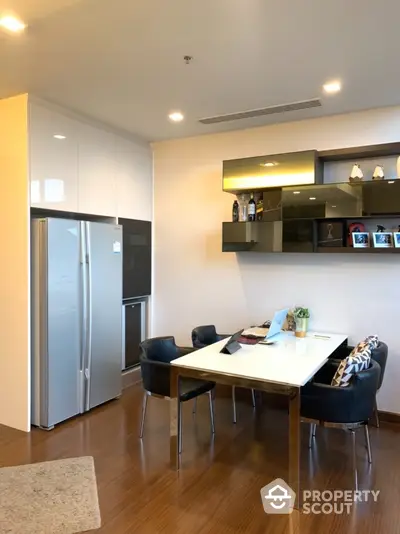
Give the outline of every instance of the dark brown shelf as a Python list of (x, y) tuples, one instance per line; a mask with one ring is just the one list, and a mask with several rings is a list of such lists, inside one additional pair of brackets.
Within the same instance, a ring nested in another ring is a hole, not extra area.
[(322, 162), (333, 161), (339, 161), (353, 159), (358, 159), (379, 157), (388, 156), (396, 156), (400, 154), (400, 145), (399, 141), (394, 143), (390, 143), (348, 148), (328, 150), (318, 152), (318, 157)]
[(317, 250), (318, 253), (350, 253), (361, 254), (365, 253), (386, 254), (400, 253), (400, 248), (391, 247), (387, 248), (380, 248), (368, 247), (364, 248), (342, 247), (318, 247)]

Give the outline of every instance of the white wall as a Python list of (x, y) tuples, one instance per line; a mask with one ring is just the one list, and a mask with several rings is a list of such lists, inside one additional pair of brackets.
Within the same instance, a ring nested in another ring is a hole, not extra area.
[(0, 101), (0, 240), (1, 252), (0, 275), (0, 423), (26, 431), (30, 429), (30, 340), (29, 275), (29, 208), (28, 183), (27, 94)]
[(311, 307), (313, 328), (327, 331), (348, 333), (352, 342), (356, 342), (368, 334), (376, 333), (389, 344), (390, 350), (387, 373), (379, 399), (379, 409), (400, 413), (400, 398), (397, 388), (400, 381), (400, 341), (395, 324), (400, 310), (400, 287), (397, 283), (400, 261), (398, 256), (382, 255), (338, 255), (221, 253), (221, 222), (231, 220), (232, 195), (222, 192), (222, 160), (310, 149), (320, 150), (400, 141), (400, 107), (395, 107), (232, 132), (164, 142), (154, 144), (154, 198), (155, 236), (154, 301), (152, 321), (152, 335), (174, 334), (180, 344), (189, 344), (191, 329), (197, 325), (214, 323), (220, 332), (232, 332), (251, 323), (258, 323), (267, 319), (280, 307), (299, 304)]

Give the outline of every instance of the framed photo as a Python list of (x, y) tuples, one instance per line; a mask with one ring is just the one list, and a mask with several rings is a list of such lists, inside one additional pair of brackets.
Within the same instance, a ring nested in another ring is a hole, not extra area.
[(353, 246), (355, 248), (366, 248), (370, 247), (370, 236), (369, 232), (352, 232), (352, 236)]
[(394, 245), (396, 248), (400, 248), (400, 232), (394, 232), (393, 235), (394, 243)]
[(375, 232), (374, 231), (373, 236), (374, 247), (379, 248), (388, 248), (393, 247), (393, 233), (391, 232)]

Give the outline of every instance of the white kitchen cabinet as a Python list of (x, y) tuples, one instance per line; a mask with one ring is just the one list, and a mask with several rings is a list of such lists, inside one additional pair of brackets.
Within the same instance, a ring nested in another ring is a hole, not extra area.
[(118, 137), (116, 141), (116, 180), (117, 202), (117, 211), (118, 217), (151, 221), (152, 217), (152, 155), (150, 146), (144, 145)]
[[(34, 102), (30, 102), (29, 109), (29, 146), (31, 206), (57, 210), (77, 212), (78, 208), (78, 122)], [(56, 139), (55, 135), (62, 136), (62, 139)]]
[(82, 123), (79, 128), (78, 165), (78, 212), (82, 213), (116, 217), (117, 213), (116, 176), (115, 136), (109, 132)]
[(150, 221), (152, 217), (152, 154), (150, 146), (118, 135), (60, 112), (51, 106), (36, 101), (30, 101), (29, 132), (30, 172), (30, 193), (31, 206), (41, 208), (112, 217), (117, 217)]

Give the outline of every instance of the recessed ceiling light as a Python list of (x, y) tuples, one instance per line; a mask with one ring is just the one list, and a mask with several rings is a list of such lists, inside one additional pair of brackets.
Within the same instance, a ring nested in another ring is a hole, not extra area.
[(264, 162), (266, 163), (261, 163), (260, 166), (267, 167), (272, 167), (278, 165), (278, 163), (274, 162)]
[(296, 194), (300, 194), (300, 191), (294, 191), (293, 194), (298, 195)]
[(392, 184), (395, 182), (393, 181), (388, 181), (388, 184)]
[(180, 122), (184, 119), (184, 115), (180, 112), (176, 111), (169, 114), (169, 119), (174, 122)]
[(332, 208), (336, 208), (336, 205), (332, 205)]
[(316, 197), (309, 197), (309, 200), (316, 200)]
[(324, 91), (329, 94), (334, 94), (340, 91), (341, 89), (341, 83), (338, 81), (334, 81), (324, 84), (323, 87)]
[(61, 134), (55, 134), (53, 137), (56, 139), (61, 140), (66, 139), (66, 136), (65, 136)]
[(0, 18), (0, 27), (4, 28), (4, 29), (14, 33), (22, 32), (26, 27), (26, 26), (23, 22), (12, 16), (4, 16)]

